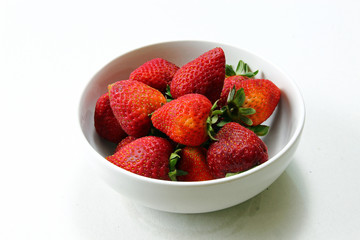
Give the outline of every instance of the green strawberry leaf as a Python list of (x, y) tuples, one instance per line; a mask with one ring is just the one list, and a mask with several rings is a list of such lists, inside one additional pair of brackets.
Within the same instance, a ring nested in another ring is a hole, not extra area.
[(217, 104), (219, 100), (215, 101), (211, 108), (211, 111), (213, 111), (217, 108)]
[(227, 102), (229, 102), (234, 98), (236, 91), (236, 89), (234, 85), (233, 87), (230, 91), (227, 98)]
[(214, 115), (211, 119), (211, 124), (215, 124), (218, 120), (219, 119), (219, 115)]
[(211, 108), (211, 110), (206, 122), (207, 133), (210, 139), (210, 140), (214, 141), (218, 141), (217, 140), (215, 137), (216, 134), (221, 127), (218, 124), (219, 121), (223, 121), (222, 115), (225, 113), (226, 109), (227, 108), (224, 108), (218, 109), (217, 102), (219, 101), (216, 101)]
[(211, 124), (207, 124), (207, 133), (211, 140), (216, 141), (218, 140), (215, 138), (215, 136), (216, 134), (214, 129)]
[(176, 176), (183, 176), (188, 174), (188, 172), (187, 171), (179, 170), (179, 168), (176, 172)]
[(240, 122), (247, 124), (245, 125), (251, 126), (253, 123), (251, 119), (245, 116), (241, 115), (239, 115), (237, 119), (240, 123), (242, 123)]
[(171, 95), (170, 89), (170, 85), (167, 85), (166, 88), (165, 97), (167, 102), (169, 102), (173, 100), (172, 93)]
[(240, 60), (239, 60), (236, 70), (236, 74), (242, 73), (248, 70), (249, 70), (248, 67), (248, 66), (244, 61)]
[(253, 78), (254, 76), (258, 74), (259, 71), (258, 70), (254, 72), (248, 72), (241, 74), (241, 76), (245, 76), (249, 78)]
[(225, 75), (228, 76), (232, 76), (236, 75), (236, 72), (232, 69), (234, 68), (230, 65), (226, 64), (225, 67)]
[(239, 108), (239, 113), (242, 115), (251, 115), (256, 113), (256, 110), (252, 108)]
[(180, 159), (180, 155), (178, 153), (182, 150), (180, 148), (176, 149), (173, 153), (172, 152), (169, 158), (169, 165), (170, 171), (174, 170), (178, 160)]
[(234, 92), (235, 90), (236, 92), (233, 97), (232, 98), (233, 101), (237, 107), (241, 107), (244, 104), (245, 100), (245, 93), (243, 88), (242, 88), (237, 91), (236, 90), (234, 85), (233, 88)]
[(228, 121), (222, 120), (218, 123), (217, 123), (216, 127), (217, 125), (220, 129), (221, 128), (226, 124), (230, 122)]
[(230, 91), (228, 95), (227, 102), (227, 103), (221, 110), (224, 112), (223, 117), (226, 121), (231, 121), (245, 124), (249, 126), (253, 124), (252, 120), (246, 116), (256, 113), (255, 109), (251, 108), (246, 108), (242, 107), (245, 101), (246, 96), (243, 88), (236, 90), (234, 86)]
[(246, 126), (247, 128), (251, 130), (256, 134), (259, 136), (264, 136), (268, 134), (269, 130), (269, 126), (265, 125), (258, 125), (256, 126)]
[(182, 170), (176, 169), (176, 166), (181, 157), (180, 157), (179, 153), (182, 149), (183, 146), (182, 145), (178, 145), (173, 153), (172, 152), (169, 158), (169, 171), (168, 175), (172, 181), (177, 181), (176, 177), (178, 176), (182, 176), (187, 174), (187, 172)]
[(211, 113), (211, 116), (219, 115), (220, 117), (224, 112), (224, 110), (222, 109), (218, 110), (216, 110)]
[(247, 77), (252, 78), (256, 75), (257, 75), (258, 71), (252, 72), (248, 64), (241, 60), (239, 60), (235, 72), (232, 65), (230, 65), (226, 64), (225, 69), (225, 74), (227, 77), (232, 76), (238, 75)]

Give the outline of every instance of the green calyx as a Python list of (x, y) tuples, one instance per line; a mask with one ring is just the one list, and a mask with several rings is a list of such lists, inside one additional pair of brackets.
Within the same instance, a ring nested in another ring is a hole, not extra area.
[(215, 102), (212, 107), (208, 118), (206, 122), (207, 133), (209, 137), (212, 141), (218, 141), (215, 137), (217, 131), (223, 127), (226, 124), (230, 122), (236, 122), (241, 124), (246, 127), (251, 128), (252, 132), (253, 131), (260, 136), (260, 134), (268, 133), (262, 128), (258, 128), (258, 126), (252, 126), (253, 123), (251, 119), (246, 116), (256, 113), (255, 109), (251, 108), (246, 108), (242, 107), (245, 101), (245, 93), (243, 88), (236, 90), (235, 85), (229, 92), (226, 105), (219, 110), (217, 104), (218, 101)]
[(167, 102), (169, 102), (173, 100), (172, 94), (171, 94), (170, 90), (170, 86), (168, 85), (166, 86), (165, 97)]
[[(245, 100), (245, 93), (243, 88), (236, 90), (235, 86), (233, 86), (228, 95), (227, 102), (225, 106), (218, 110), (217, 101), (212, 106), (210, 114), (206, 121), (207, 133), (211, 141), (218, 141), (215, 137), (216, 133), (226, 124), (230, 122), (236, 122), (253, 131), (259, 136), (264, 136), (269, 132), (269, 127), (264, 125), (252, 126), (253, 124), (252, 120), (248, 116), (256, 113), (256, 110), (252, 108), (247, 108), (243, 107)], [(252, 72), (248, 64), (241, 60), (237, 64), (236, 70), (235, 71), (231, 65), (226, 64), (225, 71), (226, 77), (238, 75), (245, 76), (249, 78), (253, 78), (259, 71)], [(209, 145), (209, 142), (204, 143)]]
[(240, 59), (237, 66), (235, 71), (232, 66), (233, 65), (230, 65), (226, 64), (225, 69), (225, 73), (227, 77), (232, 76), (238, 75), (243, 76), (250, 77), (248, 78), (253, 78), (258, 72), (258, 70), (254, 72), (251, 71), (249, 66), (248, 65), (248, 64), (241, 60)]
[(171, 152), (171, 154), (169, 158), (169, 172), (168, 174), (171, 180), (173, 181), (177, 181), (177, 176), (182, 176), (188, 174), (187, 172), (182, 170), (176, 169), (176, 166), (181, 157), (180, 158), (179, 152), (182, 150), (179, 145), (172, 154)]
[(218, 107), (217, 104), (218, 101), (216, 101), (213, 105), (210, 112), (209, 116), (206, 121), (207, 133), (210, 139), (214, 141), (217, 141), (216, 137), (215, 139), (216, 132), (217, 128), (216, 130), (217, 125), (215, 125), (219, 120), (221, 115), (224, 113), (222, 110), (218, 110), (217, 107)]
[(212, 111), (221, 117), (221, 121), (216, 122), (216, 127), (219, 128), (223, 127), (227, 123), (232, 122), (236, 122), (251, 130), (259, 136), (264, 136), (268, 133), (269, 127), (265, 125), (252, 126), (253, 124), (252, 120), (248, 116), (256, 113), (256, 110), (252, 108), (245, 108), (243, 107), (245, 100), (245, 93), (243, 88), (236, 90), (235, 85), (229, 92), (227, 100), (227, 104), (219, 110)]
[(230, 91), (227, 99), (227, 103), (222, 109), (223, 112), (224, 110), (225, 119), (229, 121), (235, 122), (242, 123), (250, 127), (253, 123), (251, 119), (246, 116), (256, 113), (255, 109), (251, 108), (246, 108), (242, 107), (245, 101), (245, 93), (243, 88), (236, 90), (235, 85)]
[(267, 135), (267, 134), (269, 130), (269, 126), (265, 125), (259, 125), (255, 126), (244, 126), (254, 132), (255, 134), (259, 136), (263, 136)]

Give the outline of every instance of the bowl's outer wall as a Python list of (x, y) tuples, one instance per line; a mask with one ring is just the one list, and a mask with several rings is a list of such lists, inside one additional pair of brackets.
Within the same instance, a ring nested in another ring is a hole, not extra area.
[[(91, 159), (99, 173), (110, 186), (123, 195), (151, 208), (172, 212), (192, 213), (213, 211), (229, 207), (247, 200), (265, 189), (280, 176), (290, 162), (298, 144), (300, 138), (305, 116), (304, 104), (300, 93), (294, 82), (285, 74), (271, 63), (247, 51), (235, 47), (211, 42), (189, 41), (182, 41), (157, 44), (135, 50), (119, 57), (108, 64), (96, 74), (86, 87), (81, 98), (79, 108), (79, 118), (82, 131), (86, 139), (92, 148), (88, 148), (93, 154), (93, 159)], [(227, 179), (216, 180), (198, 184), (188, 184), (158, 181), (135, 175), (117, 167), (106, 161), (104, 157), (113, 153), (114, 146), (99, 138), (94, 129), (93, 117), (96, 100), (107, 91), (107, 85), (116, 81), (127, 79), (131, 71), (152, 58), (161, 57), (180, 66), (215, 47), (221, 47), (225, 50), (227, 64), (235, 65), (241, 59), (248, 63), (253, 70), (260, 69), (258, 78), (267, 78), (271, 80), (281, 89), (282, 93), (279, 105), (271, 118), (265, 123), (271, 126), (269, 134), (263, 140), (268, 145), (270, 160), (266, 163), (257, 167), (246, 173)]]
[(104, 164), (97, 160), (94, 166), (98, 169), (101, 176), (114, 190), (126, 197), (148, 207), (163, 211), (179, 213), (201, 213), (214, 211), (224, 209), (241, 203), (247, 200), (261, 192), (271, 185), (281, 174), (286, 168), (291, 161), (291, 157), (294, 153), (300, 139), (299, 137), (293, 146), (282, 156), (272, 164), (253, 173), (240, 178), (234, 179), (232, 181), (222, 182), (212, 184), (191, 186), (186, 184), (155, 184), (151, 181), (143, 181), (128, 174), (121, 174), (113, 168), (104, 169)]

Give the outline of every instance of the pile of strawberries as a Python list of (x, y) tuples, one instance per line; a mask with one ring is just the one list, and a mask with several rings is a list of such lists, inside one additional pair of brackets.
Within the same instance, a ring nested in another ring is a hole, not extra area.
[(195, 59), (180, 67), (162, 58), (153, 59), (140, 66), (131, 73), (128, 79), (115, 82), (108, 86), (108, 91), (99, 98), (96, 104), (94, 118), (95, 129), (102, 138), (117, 144), (114, 154), (106, 157), (108, 161), (131, 172), (144, 176), (157, 179), (180, 181), (202, 181), (225, 177), (242, 172), (267, 161), (268, 157), (267, 147), (260, 137), (267, 134), (269, 127), (261, 124), (274, 112), (280, 98), (280, 90), (271, 80), (254, 78), (258, 71), (252, 72), (246, 63), (239, 61), (235, 71), (231, 65), (226, 65), (225, 54), (222, 48), (214, 48)]

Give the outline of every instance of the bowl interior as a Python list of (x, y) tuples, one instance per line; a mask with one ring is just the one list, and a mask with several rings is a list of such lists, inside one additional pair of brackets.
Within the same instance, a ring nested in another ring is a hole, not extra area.
[(260, 70), (256, 78), (266, 78), (272, 81), (282, 90), (280, 103), (274, 113), (264, 124), (270, 125), (270, 131), (268, 135), (262, 138), (268, 147), (270, 161), (275, 156), (283, 151), (294, 139), (301, 130), (304, 119), (304, 108), (303, 101), (298, 89), (293, 81), (279, 69), (271, 63), (252, 53), (242, 49), (235, 47), (217, 43), (198, 41), (178, 41), (161, 43), (137, 49), (127, 53), (115, 59), (98, 72), (89, 83), (85, 89), (81, 98), (79, 108), (79, 116), (81, 129), (86, 139), (95, 151), (104, 157), (113, 153), (114, 145), (100, 138), (95, 131), (93, 118), (95, 105), (98, 98), (107, 91), (108, 84), (121, 80), (128, 79), (130, 73), (135, 69), (147, 61), (158, 57), (163, 58), (176, 64), (181, 66), (207, 51), (215, 47), (222, 47), (225, 53), (226, 59), (226, 63), (235, 66), (240, 59), (248, 63), (252, 70)]

